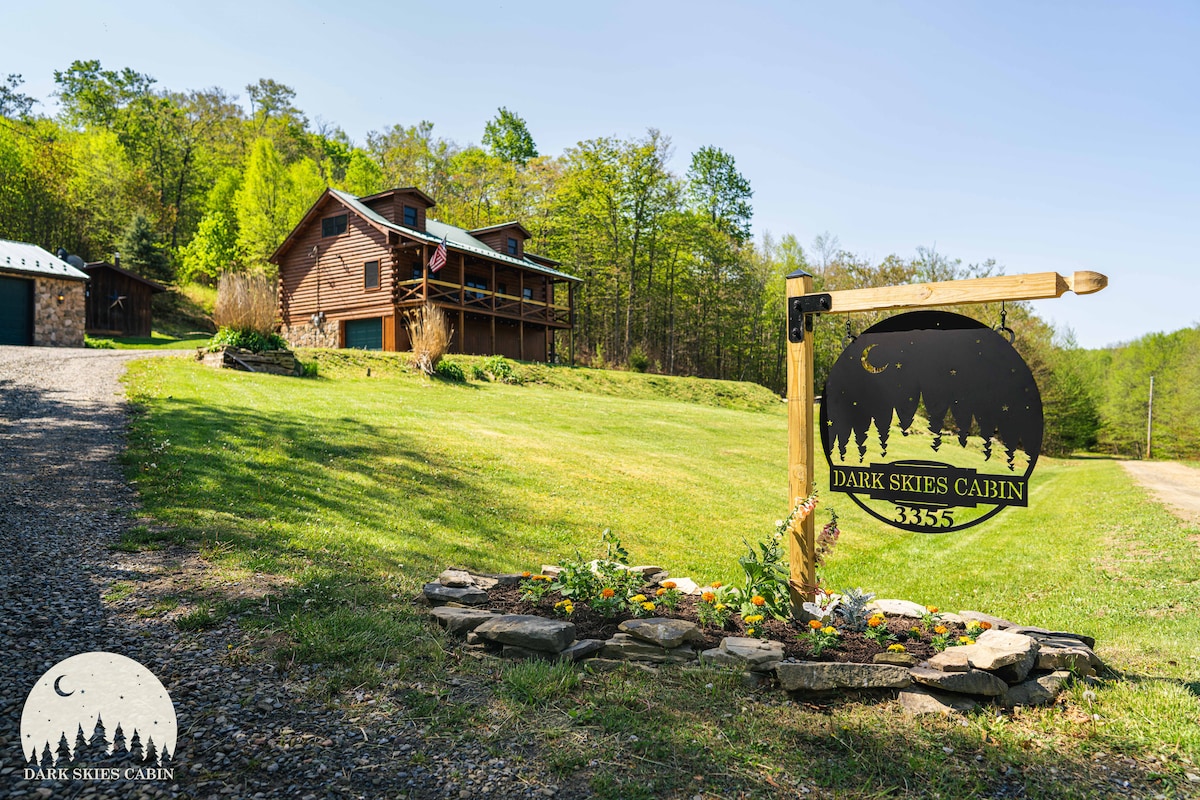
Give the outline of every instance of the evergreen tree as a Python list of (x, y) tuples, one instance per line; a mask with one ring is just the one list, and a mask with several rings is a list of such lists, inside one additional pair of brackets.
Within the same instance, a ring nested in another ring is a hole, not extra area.
[(139, 764), (143, 762), (144, 756), (143, 748), (138, 730), (135, 728), (129, 744), (129, 760), (135, 764)]
[(132, 220), (124, 235), (121, 248), (124, 264), (143, 277), (158, 281), (170, 281), (172, 277), (169, 261), (147, 219), (139, 213)]
[(71, 755), (70, 744), (64, 731), (61, 735), (56, 754), (56, 765), (60, 767), (67, 767), (71, 762)]
[(100, 715), (98, 715), (92, 734), (88, 742), (90, 756), (92, 760), (97, 761), (101, 759), (107, 754), (109, 745), (104, 724)]
[(109, 759), (115, 762), (121, 762), (127, 759), (128, 753), (125, 736), (122, 730), (120, 723), (118, 723), (113, 734), (112, 749)]
[(48, 769), (54, 767), (54, 756), (51, 750), (49, 742), (47, 741), (42, 752), (40, 766), (44, 769)]
[(167, 747), (164, 743), (159, 755), (159, 762), (161, 766), (165, 767), (169, 766), (173, 760), (172, 756)]
[(81, 724), (79, 724), (74, 746), (74, 763), (86, 763), (91, 761), (88, 742), (84, 735)]
[(144, 758), (142, 762), (147, 765), (157, 765), (158, 761), (158, 753), (152, 737), (148, 737)]

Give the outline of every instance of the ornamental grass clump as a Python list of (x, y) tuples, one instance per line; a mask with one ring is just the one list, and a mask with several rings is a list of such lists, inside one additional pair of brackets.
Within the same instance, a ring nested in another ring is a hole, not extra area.
[(452, 339), (453, 331), (443, 310), (429, 302), (406, 313), (406, 322), (415, 365), (427, 376), (432, 376), (436, 373), (438, 364), (447, 352)]
[(275, 285), (262, 274), (226, 273), (220, 278), (213, 318), (219, 329), (208, 345), (209, 352), (227, 348), (235, 348), (257, 352), (275, 349), (287, 349), (287, 343), (275, 332), (277, 305)]

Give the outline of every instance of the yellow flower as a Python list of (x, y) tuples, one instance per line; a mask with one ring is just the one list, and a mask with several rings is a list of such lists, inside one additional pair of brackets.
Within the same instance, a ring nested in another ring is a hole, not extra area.
[(759, 595), (756, 595), (751, 598), (751, 603), (756, 606), (763, 606), (766, 602), (765, 598)]
[(711, 584), (711, 588), (715, 589), (719, 588), (723, 585), (720, 581), (715, 581)]
[(744, 621), (749, 624), (753, 624), (762, 621), (764, 618), (764, 616), (759, 614), (754, 614), (743, 617)]
[(827, 626), (822, 628), (821, 632), (826, 635), (837, 635), (838, 633), (837, 629), (831, 626)]
[(711, 603), (715, 601), (716, 597), (715, 593), (707, 591), (701, 595), (701, 599), (705, 602)]
[(669, 590), (678, 588), (676, 582), (668, 580), (662, 583), (661, 586), (665, 589)]
[(944, 635), (949, 632), (946, 627), (942, 625), (938, 625), (934, 628), (934, 632), (939, 635)]
[(638, 603), (643, 603), (648, 599), (642, 594), (637, 594), (630, 598), (631, 602)]
[(808, 624), (811, 629), (815, 630), (819, 630), (823, 627), (821, 621), (813, 619), (815, 620), (810, 620)]
[(971, 645), (975, 643), (975, 640), (967, 636), (962, 636), (958, 638), (958, 643), (961, 645)]
[(719, 603), (714, 606), (718, 610), (724, 610), (728, 607), (723, 603)]
[(888, 646), (887, 650), (890, 652), (906, 652), (905, 645), (897, 643)]
[(936, 606), (927, 606), (926, 609), (929, 614), (936, 614), (939, 612), (939, 608)]
[(651, 611), (655, 609), (655, 604), (652, 602), (647, 601), (647, 602), (642, 603), (642, 607), (644, 610)]
[(753, 636), (756, 632), (754, 628), (751, 628), (747, 629), (748, 636), (749, 635)]
[(612, 588), (604, 588), (601, 592), (601, 597), (605, 599), (609, 599), (615, 596), (615, 592)]
[(656, 597), (660, 597), (664, 596), (667, 592), (668, 590), (665, 588), (659, 588), (656, 592)]

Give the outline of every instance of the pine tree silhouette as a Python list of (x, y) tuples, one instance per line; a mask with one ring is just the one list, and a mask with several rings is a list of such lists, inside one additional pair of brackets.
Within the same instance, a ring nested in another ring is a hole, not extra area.
[(171, 765), (173, 759), (165, 743), (159, 754), (159, 760), (160, 766), (167, 767)]
[(81, 722), (78, 727), (74, 748), (74, 752), (72, 760), (72, 764), (80, 764), (89, 763), (91, 759), (87, 740), (84, 735)]
[(43, 753), (42, 751), (40, 766), (44, 769), (48, 769), (54, 766), (53, 754), (50, 748), (49, 742), (47, 741), (44, 746)]
[(28, 768), (37, 769), (39, 765), (38, 762), (36, 747), (30, 753), (27, 763)]
[(56, 766), (64, 768), (70, 765), (71, 759), (70, 745), (68, 740), (64, 731), (61, 735), (60, 741), (58, 745), (55, 760)]
[(144, 757), (143, 748), (138, 730), (135, 728), (131, 737), (129, 747), (129, 761), (134, 764), (138, 764), (142, 763)]
[(88, 742), (89, 746), (90, 761), (97, 762), (104, 758), (107, 754), (110, 743), (107, 739), (105, 727), (99, 714), (98, 716), (92, 734)]
[(109, 757), (110, 762), (122, 763), (127, 759), (128, 753), (126, 745), (125, 737), (119, 721), (114, 731), (112, 742), (112, 751)]
[(157, 766), (158, 762), (158, 754), (152, 736), (148, 738), (145, 750), (145, 755), (142, 763), (153, 766)]

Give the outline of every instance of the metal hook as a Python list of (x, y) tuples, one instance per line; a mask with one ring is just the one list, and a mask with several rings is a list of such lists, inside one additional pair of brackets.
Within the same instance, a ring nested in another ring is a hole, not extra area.
[(1010, 345), (1015, 344), (1015, 332), (1007, 326), (1006, 321), (1007, 312), (1006, 311), (1006, 303), (1002, 301), (1000, 317), (1000, 324), (993, 328), (996, 332), (1007, 336)]

